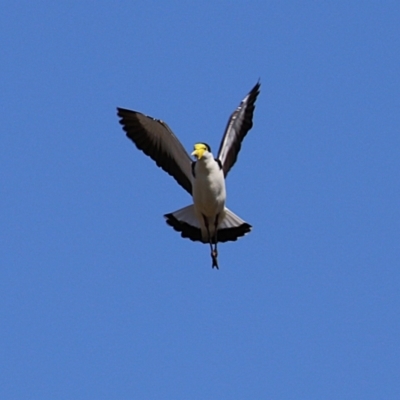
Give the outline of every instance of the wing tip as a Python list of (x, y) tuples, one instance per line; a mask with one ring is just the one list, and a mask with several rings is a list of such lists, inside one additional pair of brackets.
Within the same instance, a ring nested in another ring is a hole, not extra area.
[(254, 103), (256, 99), (260, 92), (261, 83), (260, 78), (259, 78), (257, 82), (254, 86), (250, 91), (248, 95), (249, 98), (251, 96), (254, 97)]

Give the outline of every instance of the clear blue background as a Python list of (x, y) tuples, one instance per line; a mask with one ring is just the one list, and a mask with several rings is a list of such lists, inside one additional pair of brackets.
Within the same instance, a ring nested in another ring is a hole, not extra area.
[[(235, 1), (168, 2), (101, 1), (5, 1), (0, 16), (1, 173), (0, 178), (0, 399), (400, 399), (400, 188), (400, 3), (396, 1)], [(189, 151), (200, 140), (217, 149), (229, 115), (260, 77), (262, 86), (254, 117), (254, 126), (245, 140), (238, 161), (228, 178), (228, 207), (254, 226), (252, 233), (236, 242), (220, 245), (220, 271), (212, 270), (208, 247), (182, 238), (165, 224), (162, 215), (191, 203), (188, 194), (125, 137), (116, 117), (116, 106), (131, 108), (166, 121)]]

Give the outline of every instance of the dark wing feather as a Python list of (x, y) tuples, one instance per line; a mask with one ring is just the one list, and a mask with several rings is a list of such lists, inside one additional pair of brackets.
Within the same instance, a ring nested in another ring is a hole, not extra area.
[(117, 108), (117, 113), (120, 118), (120, 122), (128, 138), (134, 142), (136, 147), (152, 158), (156, 163), (160, 167), (169, 174), (190, 194), (192, 194), (191, 171), (191, 166), (192, 160), (182, 145), (166, 123), (145, 115), (141, 113), (121, 108)]
[(217, 158), (221, 161), (225, 177), (226, 177), (229, 171), (236, 161), (240, 150), (242, 141), (253, 125), (252, 119), (256, 100), (260, 90), (260, 84), (259, 81), (242, 101), (237, 109), (234, 111), (229, 120), (222, 140), (220, 146)]

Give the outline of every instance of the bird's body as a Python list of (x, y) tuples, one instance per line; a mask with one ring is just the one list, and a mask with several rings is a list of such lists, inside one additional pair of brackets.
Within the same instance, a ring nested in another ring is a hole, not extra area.
[(203, 240), (209, 242), (210, 239), (207, 232), (206, 223), (208, 226), (212, 238), (216, 227), (215, 224), (216, 219), (223, 221), (226, 198), (225, 180), (222, 169), (211, 153), (207, 152), (201, 159), (196, 162), (194, 167), (193, 188), (193, 201), (196, 215), (200, 223)]
[(155, 119), (134, 111), (118, 108), (118, 114), (121, 118), (121, 123), (129, 138), (135, 143), (138, 148), (155, 160), (158, 165), (175, 178), (180, 185), (192, 195), (193, 204), (165, 215), (167, 224), (171, 226), (185, 238), (210, 244), (213, 268), (218, 268), (217, 255), (217, 242), (233, 241), (251, 231), (251, 226), (225, 207), (226, 197), (225, 178), (236, 160), (243, 138), (251, 128), (255, 101), (259, 93), (260, 84), (258, 82), (230, 117), (220, 147), (217, 158), (214, 157), (209, 146), (204, 143), (196, 143), (192, 154), (197, 160), (193, 162), (171, 130), (163, 121)]

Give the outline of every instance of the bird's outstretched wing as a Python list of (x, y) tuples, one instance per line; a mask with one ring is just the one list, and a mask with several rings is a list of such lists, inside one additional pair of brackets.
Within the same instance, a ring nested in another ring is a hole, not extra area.
[(138, 112), (121, 108), (117, 108), (117, 113), (120, 118), (120, 122), (128, 138), (134, 142), (136, 147), (152, 158), (156, 163), (160, 167), (169, 174), (190, 194), (192, 194), (191, 171), (191, 164), (192, 160), (180, 142), (166, 123)]
[(259, 81), (242, 101), (236, 110), (232, 114), (229, 119), (224, 135), (222, 139), (217, 157), (221, 162), (225, 177), (226, 177), (229, 171), (236, 161), (240, 150), (242, 141), (250, 129), (252, 128), (253, 124), (252, 120), (255, 107), (255, 102), (260, 91), (260, 83)]

